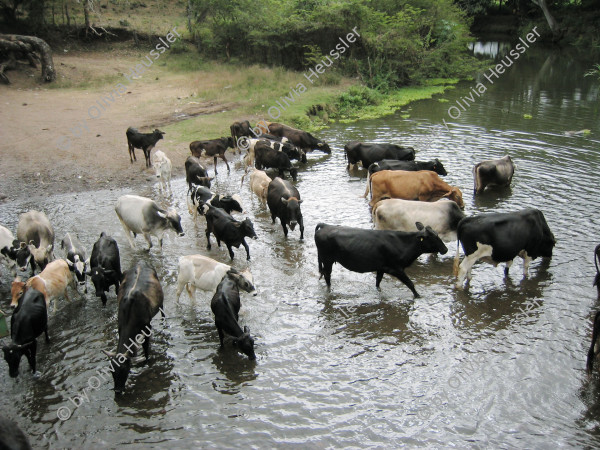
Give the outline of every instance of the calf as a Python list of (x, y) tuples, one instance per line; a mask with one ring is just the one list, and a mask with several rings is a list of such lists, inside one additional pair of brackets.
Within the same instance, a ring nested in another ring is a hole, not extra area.
[(483, 192), (487, 186), (510, 186), (511, 181), (513, 176), (515, 167), (510, 156), (507, 155), (502, 158), (494, 160), (489, 160), (483, 161), (475, 165), (473, 169), (474, 183), (474, 190), (475, 194)]
[(132, 127), (129, 127), (126, 132), (126, 138), (127, 136), (129, 154), (131, 163), (135, 160), (137, 161), (135, 154), (135, 148), (142, 149), (145, 157), (146, 167), (150, 168), (150, 157), (151, 151), (159, 140), (163, 138), (164, 132), (156, 129), (151, 133), (141, 133), (136, 129)]
[(206, 169), (200, 162), (199, 159), (193, 156), (188, 156), (185, 162), (186, 180), (189, 190), (191, 191), (193, 185), (197, 185), (206, 187), (210, 189), (211, 181), (215, 178), (211, 177), (208, 177), (208, 173)]
[(210, 233), (214, 234), (219, 248), (221, 241), (225, 242), (229, 252), (230, 258), (234, 258), (232, 246), (238, 248), (243, 245), (247, 254), (247, 260), (251, 259), (250, 258), (248, 245), (244, 237), (257, 238), (251, 219), (247, 218), (241, 222), (236, 220), (229, 214), (223, 210), (207, 204), (203, 208), (207, 223), (206, 234), (208, 244), (206, 249), (211, 250)]
[(42, 293), (33, 288), (28, 290), (20, 300), (11, 318), (11, 344), (3, 346), (4, 359), (8, 362), (10, 377), (14, 378), (18, 376), (18, 370), (20, 362), (22, 356), (25, 355), (29, 363), (32, 372), (36, 373), (36, 357), (37, 343), (36, 338), (44, 332), (47, 343), (49, 340), (47, 326), (47, 307), (46, 302)]
[(278, 170), (280, 178), (284, 178), (284, 171), (289, 171), (294, 181), (297, 180), (298, 169), (292, 166), (290, 159), (284, 152), (276, 150), (263, 142), (258, 142), (255, 147), (255, 167), (260, 170), (264, 168), (274, 168)]
[(455, 202), (462, 208), (465, 206), (462, 198), (462, 192), (456, 187), (451, 186), (440, 178), (435, 172), (429, 171), (419, 171), (415, 172), (405, 171), (396, 171), (384, 170), (373, 174), (370, 178), (372, 200), (369, 205), (373, 206), (379, 201), (385, 198), (398, 198), (408, 200), (430, 201), (435, 201), (441, 198), (447, 198)]
[(345, 145), (345, 157), (348, 161), (347, 169), (350, 169), (350, 166), (361, 162), (363, 167), (367, 168), (374, 163), (385, 159), (402, 160), (407, 161), (415, 159), (415, 152), (413, 147), (405, 147), (394, 144), (375, 143), (371, 144), (353, 141)]
[(224, 334), (226, 333), (233, 336), (233, 341), (243, 353), (247, 355), (250, 360), (255, 360), (256, 356), (254, 350), (254, 340), (250, 335), (250, 330), (246, 325), (243, 331), (238, 322), (239, 318), (238, 314), (241, 306), (239, 292), (240, 287), (248, 292), (254, 291), (254, 286), (233, 269), (227, 272), (217, 287), (216, 291), (211, 301), (211, 309), (215, 316), (215, 324), (219, 335), (221, 347), (224, 345)]
[(273, 135), (280, 137), (287, 137), (292, 144), (306, 152), (310, 152), (316, 149), (328, 154), (330, 154), (331, 150), (327, 143), (312, 136), (310, 133), (290, 127), (280, 123), (268, 123), (269, 132)]
[(215, 176), (217, 173), (217, 156), (221, 158), (225, 162), (228, 172), (230, 172), (230, 168), (227, 160), (225, 157), (225, 153), (228, 148), (235, 148), (236, 144), (232, 137), (222, 137), (218, 139), (199, 141), (193, 141), (190, 145), (190, 150), (193, 156), (200, 158), (203, 151), (206, 151), (206, 156), (210, 157), (214, 157), (214, 164)]
[(320, 274), (325, 277), (326, 284), (330, 286), (330, 279), (333, 263), (337, 262), (347, 269), (359, 273), (376, 272), (376, 287), (379, 287), (384, 274), (389, 274), (399, 279), (411, 290), (415, 298), (420, 297), (412, 282), (405, 273), (404, 269), (412, 264), (422, 253), (447, 253), (447, 248), (437, 234), (429, 226), (425, 227), (420, 223), (415, 224), (419, 231), (415, 232), (407, 232), (383, 230), (373, 230), (327, 225), (320, 222), (315, 229), (315, 240), (318, 252), (318, 265)]
[(277, 216), (280, 220), (286, 239), (288, 234), (287, 225), (294, 232), (296, 225), (299, 225), (300, 233), (300, 239), (303, 239), (304, 225), (300, 205), (302, 202), (299, 192), (289, 181), (277, 177), (268, 185), (267, 202), (272, 218), (274, 224)]
[(128, 240), (132, 248), (135, 248), (135, 244), (130, 234), (132, 231), (134, 239), (138, 233), (143, 233), (144, 237), (149, 245), (149, 249), (152, 248), (151, 235), (158, 238), (161, 251), (163, 246), (163, 237), (166, 232), (172, 230), (176, 232), (179, 236), (184, 236), (179, 215), (173, 207), (168, 210), (161, 209), (157, 203), (150, 199), (143, 197), (132, 195), (125, 195), (118, 198), (115, 208), (116, 213), (125, 231)]
[[(472, 267), (480, 258), (495, 265), (502, 262), (506, 262), (505, 273), (506, 276), (515, 257), (520, 256), (524, 262), (524, 276), (527, 276), (528, 267), (530, 262), (538, 257), (552, 257), (553, 248), (556, 242), (554, 236), (550, 230), (542, 212), (536, 209), (532, 208), (514, 212), (482, 214), (477, 216), (467, 217), (459, 222), (457, 230), (457, 250), (454, 265), (455, 274), (458, 275), (457, 288), (461, 288), (465, 278), (470, 280)], [(463, 248), (465, 257), (459, 267), (459, 243)]]
[(65, 251), (66, 261), (77, 280), (79, 284), (85, 286), (85, 291), (87, 294), (86, 275), (86, 267), (87, 263), (85, 250), (83, 245), (79, 240), (77, 236), (69, 234), (68, 232), (61, 242), (61, 248)]
[(108, 292), (111, 286), (115, 286), (115, 292), (118, 292), (119, 287), (122, 276), (120, 261), (120, 256), (117, 242), (111, 237), (102, 232), (99, 238), (94, 244), (89, 262), (90, 269), (89, 273), (96, 292), (96, 297), (100, 297), (104, 307), (107, 301), (106, 292)]
[(156, 175), (160, 180), (160, 184), (159, 184), (161, 191), (165, 190), (166, 192), (167, 186), (171, 191), (171, 177), (172, 165), (170, 160), (163, 151), (157, 150), (152, 157), (152, 165), (155, 170)]
[[(226, 274), (231, 271), (236, 274), (239, 273), (229, 265), (221, 263), (202, 255), (187, 255), (179, 258), (179, 272), (177, 282), (177, 287), (176, 296), (178, 301), (185, 286), (191, 300), (193, 300), (197, 288), (206, 291), (214, 292)], [(253, 279), (249, 269), (240, 273), (246, 284), (239, 286), (256, 296), (256, 292), (252, 286)], [(252, 289), (248, 290), (250, 286)]]
[(165, 314), (162, 308), (164, 297), (161, 285), (155, 270), (145, 262), (141, 261), (124, 273), (122, 282), (118, 290), (118, 325), (119, 339), (116, 354), (103, 351), (109, 359), (114, 382), (114, 389), (116, 394), (122, 394), (132, 365), (132, 357), (137, 356), (137, 348), (142, 345), (146, 362), (149, 358), (150, 337), (152, 328), (151, 323), (152, 318), (160, 311), (164, 319)]
[(63, 259), (58, 259), (48, 264), (41, 273), (28, 279), (25, 283), (18, 278), (13, 281), (11, 288), (11, 293), (12, 297), (11, 306), (16, 307), (21, 296), (31, 287), (39, 291), (44, 295), (48, 309), (50, 306), (50, 302), (54, 299), (54, 312), (57, 308), (57, 298), (62, 295), (70, 302), (70, 298), (67, 289), (69, 285), (76, 291), (75, 281), (69, 264)]
[(439, 236), (443, 241), (451, 241), (456, 239), (456, 231), (459, 221), (466, 216), (456, 203), (447, 199), (441, 199), (435, 202), (425, 202), (397, 199), (386, 199), (379, 202), (375, 205), (372, 212), (374, 225), (376, 229), (384, 229), (402, 231), (417, 231), (415, 223), (420, 222), (431, 227)]
[[(42, 212), (32, 210), (19, 216), (19, 221), (17, 227), (17, 239), (21, 242), (28, 244), (29, 250), (34, 257), (33, 261), (43, 269), (49, 261), (53, 259), (53, 251), (55, 235), (52, 227), (46, 215)], [(32, 274), (35, 266), (32, 262)]]
[[(252, 169), (250, 176), (250, 185), (251, 191), (255, 194), (264, 202), (266, 201), (267, 197), (269, 183), (271, 182), (271, 178), (263, 171), (256, 169)], [(247, 172), (242, 176), (242, 185), (245, 176)]]

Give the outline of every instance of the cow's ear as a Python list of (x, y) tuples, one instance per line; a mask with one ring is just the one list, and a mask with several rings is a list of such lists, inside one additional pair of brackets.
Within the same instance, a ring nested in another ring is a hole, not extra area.
[(27, 247), (27, 244), (24, 242), (20, 242), (20, 247), (18, 248), (23, 249)]
[(51, 254), (53, 249), (53, 245), (51, 244), (47, 246), (45, 250), (47, 255), (50, 255)]
[(287, 206), (288, 202), (288, 200), (283, 197), (282, 196), (281, 200), (283, 204)]
[(317, 146), (319, 147), (323, 147), (323, 143), (318, 143)]
[(425, 228), (423, 224), (420, 222), (415, 222), (416, 226), (419, 231), (423, 230)]
[(72, 263), (69, 259), (65, 259), (65, 260), (70, 268), (71, 268), (71, 271), (74, 266), (73, 261)]
[(158, 212), (157, 210), (157, 215), (162, 218), (165, 219), (167, 218), (167, 215), (163, 212), (159, 210)]
[(249, 334), (250, 332), (250, 330), (248, 326), (244, 326), (244, 333), (245, 333)]
[(298, 204), (300, 204), (304, 201), (301, 199), (300, 199), (298, 200)]
[(111, 352), (105, 351), (107, 350), (102, 350), (103, 353), (110, 359), (111, 359), (116, 357), (116, 354)]

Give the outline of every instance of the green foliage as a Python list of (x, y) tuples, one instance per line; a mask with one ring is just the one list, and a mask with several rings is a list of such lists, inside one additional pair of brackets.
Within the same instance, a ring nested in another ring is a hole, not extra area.
[(594, 65), (593, 68), (586, 72), (584, 76), (596, 76), (600, 81), (600, 63)]
[[(467, 44), (470, 39), (466, 16), (450, 0), (190, 0), (192, 20), (191, 32), (201, 52), (213, 58), (230, 60), (234, 59), (306, 71), (330, 57), (332, 63), (314, 84), (339, 84), (342, 75), (358, 76), (367, 87), (385, 92), (432, 77), (464, 76), (473, 69), (474, 59), (467, 53)], [(355, 42), (349, 42), (347, 36), (354, 29), (359, 36)], [(342, 45), (340, 38), (348, 42), (349, 47)]]

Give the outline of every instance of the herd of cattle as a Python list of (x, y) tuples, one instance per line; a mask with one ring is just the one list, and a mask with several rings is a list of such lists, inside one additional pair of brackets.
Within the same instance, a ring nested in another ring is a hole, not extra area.
[[(480, 259), (494, 264), (505, 263), (505, 275), (517, 255), (523, 259), (525, 277), (531, 260), (541, 257), (550, 258), (556, 241), (541, 211), (528, 209), (507, 213), (492, 213), (465, 217), (461, 190), (441, 180), (447, 173), (440, 160), (416, 161), (414, 148), (390, 144), (349, 142), (344, 149), (349, 168), (359, 163), (368, 170), (366, 197), (370, 191), (374, 230), (317, 223), (314, 237), (318, 253), (318, 271), (330, 287), (333, 264), (337, 262), (348, 270), (361, 273), (375, 272), (377, 288), (385, 273), (394, 276), (410, 289), (416, 299), (419, 295), (405, 271), (421, 254), (448, 252), (445, 242), (458, 241), (454, 268), (458, 289), (471, 279), (471, 268)], [(118, 243), (103, 232), (94, 244), (89, 260), (83, 246), (74, 234), (68, 233), (60, 243), (65, 259), (54, 259), (54, 231), (45, 213), (30, 210), (20, 216), (15, 239), (7, 228), (0, 226), (0, 251), (14, 278), (12, 286), (11, 344), (2, 347), (11, 377), (17, 377), (20, 358), (25, 355), (35, 373), (36, 339), (43, 332), (48, 340), (47, 313), (51, 301), (62, 295), (68, 300), (67, 286), (86, 285), (86, 276), (91, 278), (97, 295), (106, 305), (110, 285), (117, 291), (119, 340), (115, 353), (105, 352), (111, 362), (116, 393), (123, 390), (136, 352), (128, 342), (140, 342), (147, 360), (149, 352), (150, 321), (163, 307), (164, 294), (156, 270), (141, 261), (122, 273)], [(296, 181), (299, 164), (306, 162), (306, 153), (315, 150), (331, 153), (329, 146), (309, 133), (276, 123), (261, 122), (255, 129), (246, 121), (231, 125), (231, 136), (213, 140), (192, 142), (185, 167), (188, 188), (187, 203), (191, 216), (205, 216), (207, 248), (211, 249), (210, 235), (214, 233), (218, 246), (224, 241), (232, 260), (235, 248), (243, 246), (250, 261), (250, 251), (246, 238), (257, 239), (252, 220), (236, 220), (231, 214), (243, 211), (239, 194), (215, 194), (210, 189), (212, 179), (199, 158), (203, 154), (214, 157), (214, 171), (217, 176), (217, 157), (221, 157), (230, 171), (225, 153), (228, 148), (245, 149), (247, 168), (241, 183), (249, 172), (250, 189), (269, 209), (274, 224), (279, 217), (285, 237), (298, 227), (303, 240), (304, 228), (299, 190), (285, 178), (286, 171)], [(197, 289), (213, 292), (211, 306), (222, 346), (225, 334), (229, 334), (241, 352), (255, 360), (254, 342), (249, 329), (239, 325), (240, 291), (255, 292), (251, 271), (240, 271), (200, 254), (180, 257), (176, 298), (186, 289), (191, 299)], [(174, 208), (163, 209), (152, 199), (125, 194), (117, 200), (115, 211), (131, 247), (135, 248), (135, 237), (141, 233), (151, 249), (154, 235), (162, 251), (164, 234), (170, 231), (184, 237), (179, 214)], [(508, 155), (500, 159), (483, 161), (473, 168), (475, 194), (480, 193), (489, 186), (510, 186), (515, 166)], [(158, 130), (144, 134), (131, 127), (126, 132), (131, 163), (135, 160), (135, 148), (142, 149), (149, 167), (151, 151), (164, 133)], [(161, 181), (160, 189), (170, 189), (171, 163), (164, 152), (156, 151), (152, 157), (152, 165)], [(588, 370), (592, 369), (594, 357), (600, 350), (600, 312), (595, 318), (592, 344), (588, 357)], [(597, 283), (600, 281), (600, 245), (596, 250)], [(16, 271), (25, 272), (31, 268), (31, 277), (22, 282)], [(277, 175), (272, 179), (263, 169), (274, 169)], [(459, 245), (466, 256), (459, 265)], [(35, 276), (37, 266), (42, 271)]]

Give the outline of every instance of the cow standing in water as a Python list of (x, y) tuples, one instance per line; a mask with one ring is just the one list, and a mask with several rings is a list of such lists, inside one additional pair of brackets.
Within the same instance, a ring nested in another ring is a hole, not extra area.
[(279, 218), (282, 226), (285, 237), (287, 238), (288, 232), (287, 225), (293, 232), (297, 224), (300, 230), (300, 239), (303, 239), (304, 228), (303, 219), (300, 207), (302, 200), (298, 191), (289, 181), (277, 177), (268, 185), (267, 202), (271, 214), (273, 223), (275, 223), (277, 217)]
[(514, 172), (515, 166), (510, 156), (507, 155), (502, 158), (494, 160), (489, 160), (483, 161), (475, 165), (473, 169), (474, 183), (474, 193), (478, 194), (484, 191), (489, 186), (498, 186), (502, 187), (506, 186), (510, 186)]
[(159, 280), (156, 271), (145, 262), (140, 262), (125, 272), (118, 293), (118, 323), (119, 339), (116, 354), (103, 351), (109, 359), (114, 382), (114, 389), (116, 394), (122, 393), (132, 365), (132, 357), (137, 356), (137, 348), (142, 345), (146, 362), (149, 357), (150, 339), (152, 327), (150, 323), (153, 317), (160, 311), (164, 319), (165, 315), (163, 308), (164, 294)]
[(117, 242), (111, 237), (102, 232), (99, 238), (94, 244), (89, 262), (90, 270), (89, 274), (96, 291), (96, 297), (100, 297), (103, 305), (106, 305), (107, 299), (106, 294), (112, 285), (115, 287), (115, 294), (118, 290), (122, 276), (120, 261), (120, 255)]

